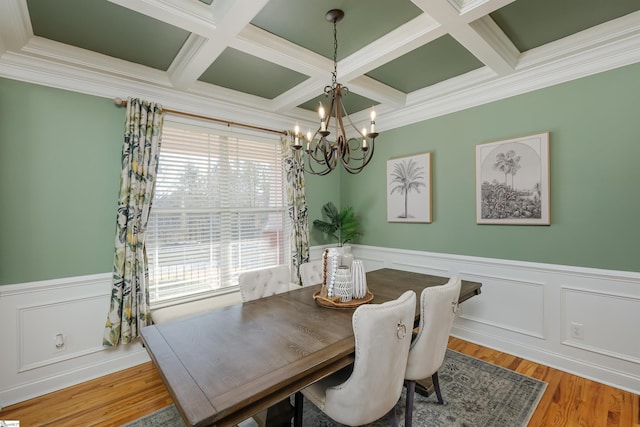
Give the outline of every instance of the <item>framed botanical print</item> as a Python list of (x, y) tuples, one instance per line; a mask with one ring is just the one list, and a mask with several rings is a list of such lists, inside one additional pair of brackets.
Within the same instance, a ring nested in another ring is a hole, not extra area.
[(430, 223), (432, 214), (431, 185), (431, 152), (405, 157), (387, 160), (387, 222)]
[(550, 183), (549, 160), (549, 132), (476, 145), (476, 223), (483, 224), (550, 225)]

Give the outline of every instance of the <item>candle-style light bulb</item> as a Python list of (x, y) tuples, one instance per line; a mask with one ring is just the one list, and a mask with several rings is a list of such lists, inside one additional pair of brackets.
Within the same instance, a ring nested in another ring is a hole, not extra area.
[(371, 133), (375, 133), (375, 120), (376, 114), (374, 109), (372, 106), (371, 115)]
[(300, 146), (299, 136), (300, 134), (298, 125), (296, 125), (294, 129), (294, 146), (299, 148), (301, 145)]
[(320, 126), (320, 131), (322, 132), (326, 131), (326, 126), (325, 111), (323, 106), (321, 102), (319, 102), (319, 106)]
[(367, 150), (368, 146), (367, 147), (366, 133), (366, 129), (364, 128), (362, 129), (363, 141), (362, 146), (363, 150)]
[(306, 142), (307, 140), (306, 147), (306, 151), (309, 152), (310, 152), (310, 144), (312, 140), (312, 134), (308, 128), (308, 130), (306, 134)]

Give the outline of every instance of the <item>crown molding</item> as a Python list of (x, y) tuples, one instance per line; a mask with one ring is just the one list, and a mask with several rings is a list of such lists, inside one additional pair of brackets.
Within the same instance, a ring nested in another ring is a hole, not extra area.
[(382, 131), (388, 130), (525, 93), (628, 65), (640, 62), (640, 11), (619, 19), (522, 54), (514, 73), (504, 76), (498, 76), (486, 67), (412, 93), (408, 95), (407, 107), (386, 114), (380, 121)]
[[(232, 121), (241, 121), (267, 127), (287, 129), (297, 120), (303, 127), (316, 125), (315, 114), (296, 107), (296, 102), (305, 100), (309, 93), (320, 93), (326, 82), (320, 78), (311, 78), (276, 98), (271, 100), (205, 84), (197, 81), (185, 90), (176, 89), (169, 78), (169, 73), (37, 37), (32, 37), (18, 52), (5, 45), (5, 51), (0, 58), (0, 76), (13, 79), (107, 98), (133, 96), (156, 100), (169, 108), (205, 115), (211, 115)], [(383, 94), (386, 102), (377, 108), (381, 131), (388, 130), (605, 71), (640, 62), (640, 11), (522, 54), (513, 73), (502, 76), (485, 67), (406, 95), (389, 90)], [(369, 79), (353, 79), (354, 87), (367, 92), (380, 91)], [(352, 114), (353, 122), (366, 121), (366, 114)], [(391, 111), (396, 105), (407, 105), (399, 110)], [(13, 11), (13, 16), (21, 16), (22, 12)]]

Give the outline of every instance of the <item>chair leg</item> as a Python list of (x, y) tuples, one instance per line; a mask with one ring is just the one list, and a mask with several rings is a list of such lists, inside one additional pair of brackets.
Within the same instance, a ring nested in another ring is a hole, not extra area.
[(303, 409), (303, 396), (301, 392), (296, 392), (294, 396), (295, 413), (294, 414), (294, 427), (302, 427)]
[(406, 379), (405, 383), (407, 390), (406, 396), (405, 415), (405, 427), (412, 427), (413, 403), (414, 403), (415, 387), (416, 384), (415, 381), (407, 380)]
[(444, 404), (439, 384), (438, 374), (437, 370), (432, 376), (432, 380), (437, 398), (439, 404)]
[(391, 419), (391, 426), (394, 427), (398, 427), (398, 424), (396, 415), (395, 411), (395, 407), (389, 411), (388, 415)]

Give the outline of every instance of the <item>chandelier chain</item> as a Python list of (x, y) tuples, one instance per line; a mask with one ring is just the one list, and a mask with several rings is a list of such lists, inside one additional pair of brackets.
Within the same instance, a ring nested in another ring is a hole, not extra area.
[(338, 49), (337, 32), (337, 21), (335, 18), (333, 21), (333, 25), (334, 47), (333, 60), (334, 66), (334, 70), (332, 74), (332, 87), (336, 88), (337, 84), (337, 53)]

